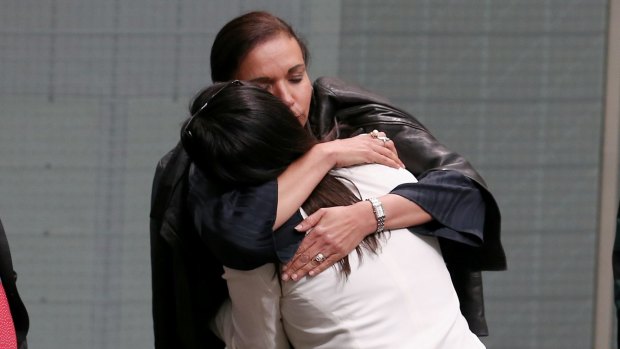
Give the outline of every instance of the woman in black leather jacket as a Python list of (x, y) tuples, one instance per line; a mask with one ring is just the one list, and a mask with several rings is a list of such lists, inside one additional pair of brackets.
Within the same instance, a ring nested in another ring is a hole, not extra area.
[[(330, 167), (324, 163), (343, 166), (367, 162), (396, 163), (391, 152), (395, 146), (403, 163), (421, 181), (392, 195), (409, 213), (428, 212), (434, 219), (410, 229), (416, 232), (440, 237), (443, 253), (460, 300), (461, 308), (473, 332), (479, 335), (487, 335), (482, 298), (481, 270), (505, 269), (505, 258), (499, 237), (500, 217), (496, 203), (480, 177), (464, 158), (441, 145), (415, 118), (393, 107), (383, 98), (334, 79), (318, 79), (311, 90), (305, 68), (307, 54), (302, 43), (286, 23), (266, 13), (250, 13), (228, 23), (218, 34), (212, 50), (212, 77), (215, 82), (236, 78), (254, 81), (282, 99), (301, 120), (308, 118), (307, 126), (316, 137), (323, 140), (340, 139), (320, 145), (333, 149), (296, 168), (298, 174), (242, 191), (221, 193), (205, 179), (194, 173), (190, 175), (187, 156), (179, 146), (161, 160), (154, 178), (151, 217), (151, 244), (153, 279), (153, 304), (156, 347), (212, 347), (216, 340), (206, 327), (227, 294), (221, 277), (222, 268), (210, 252), (218, 247), (209, 242), (206, 250), (200, 237), (193, 230), (186, 208), (185, 198), (188, 190), (203, 196), (205, 214), (212, 222), (212, 228), (227, 231), (247, 229), (265, 244), (272, 246), (274, 234), (297, 227), (300, 233), (314, 227), (297, 252), (298, 241), (290, 241), (281, 245), (274, 260), (289, 262), (285, 275), (300, 277), (309, 272), (320, 272), (349, 253), (365, 236), (376, 231), (377, 222), (371, 210), (357, 211), (352, 207), (339, 207), (320, 210), (301, 225), (301, 218), (292, 212), (300, 205), (286, 204), (290, 200), (304, 201), (313, 187), (305, 182), (313, 175), (317, 183)], [(253, 259), (253, 251), (262, 247), (253, 245), (246, 248), (247, 259), (239, 262), (238, 269), (250, 269), (263, 262)], [(383, 142), (367, 137), (352, 137), (375, 129), (383, 131), (393, 142)], [(318, 264), (311, 260), (321, 252), (328, 259)], [(398, 218), (388, 212), (387, 220)]]
[[(387, 219), (384, 227), (386, 231), (367, 235), (359, 246), (336, 266), (324, 271), (319, 276), (281, 284), (276, 276), (278, 263), (260, 263), (271, 261), (282, 235), (292, 235), (292, 239), (301, 240), (304, 236), (293, 231), (280, 231), (273, 235), (276, 243), (271, 249), (260, 241), (252, 241), (251, 229), (226, 231), (203, 229), (202, 222), (211, 218), (203, 213), (200, 192), (191, 188), (188, 200), (197, 230), (223, 264), (232, 306), (225, 305), (216, 318), (214, 330), (221, 334), (229, 347), (250, 348), (315, 348), (389, 348), (462, 349), (485, 348), (471, 331), (459, 308), (458, 299), (435, 237), (411, 233), (404, 229), (393, 229), (395, 220)], [(199, 94), (190, 108), (191, 118), (184, 124), (181, 137), (184, 148), (194, 164), (209, 180), (209, 185), (222, 191), (256, 185), (274, 180), (295, 160), (306, 154), (318, 142), (296, 119), (287, 106), (269, 92), (248, 83), (235, 81), (215, 84)], [(396, 213), (400, 207), (392, 206), (388, 192), (397, 192), (399, 186), (417, 181), (408, 171), (375, 164), (366, 164), (335, 169), (325, 176), (304, 202), (300, 211), (310, 214), (319, 208), (356, 205), (370, 210), (371, 205), (392, 215), (412, 220), (400, 221), (401, 225), (416, 225), (431, 218), (428, 214), (410, 216)], [(248, 271), (228, 267), (240, 264), (241, 259), (247, 265), (253, 259), (261, 266)], [(261, 257), (256, 246), (264, 246), (265, 255)], [(247, 245), (254, 251), (250, 257), (245, 250)], [(223, 158), (233, 158), (239, 161), (222, 161)]]

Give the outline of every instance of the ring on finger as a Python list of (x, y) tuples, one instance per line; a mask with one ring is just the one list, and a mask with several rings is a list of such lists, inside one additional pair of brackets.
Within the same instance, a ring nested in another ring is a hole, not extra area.
[(314, 258), (314, 262), (315, 260), (318, 264), (319, 263), (323, 262), (326, 258), (322, 253), (318, 253)]
[(299, 261), (304, 264), (308, 263), (309, 262), (309, 258), (306, 254), (302, 254), (299, 258)]
[(385, 145), (389, 140), (390, 142), (390, 138), (389, 138), (385, 136), (380, 136), (376, 137), (378, 140), (382, 141), (384, 146), (385, 146)]
[(368, 134), (373, 138), (378, 139), (379, 135), (379, 131), (375, 129), (375, 130), (372, 131)]

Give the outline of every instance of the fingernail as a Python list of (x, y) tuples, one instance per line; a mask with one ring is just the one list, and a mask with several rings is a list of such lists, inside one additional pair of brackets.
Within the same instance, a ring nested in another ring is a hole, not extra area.
[(289, 279), (289, 275), (287, 274), (282, 274), (282, 279), (283, 281), (287, 281)]
[(301, 230), (302, 226), (301, 224), (300, 224), (298, 225), (293, 229), (300, 231), (298, 230)]
[(298, 276), (295, 274), (294, 273), (291, 277), (292, 280), (297, 281)]
[(310, 271), (309, 274), (310, 276), (314, 276), (315, 274), (315, 272), (314, 271)]

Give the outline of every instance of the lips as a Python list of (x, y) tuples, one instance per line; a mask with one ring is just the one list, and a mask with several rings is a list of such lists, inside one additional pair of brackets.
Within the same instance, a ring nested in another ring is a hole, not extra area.
[(300, 119), (304, 117), (304, 114), (299, 112), (299, 111), (296, 110), (296, 108), (290, 108), (291, 111), (297, 119)]
[(301, 113), (298, 114), (296, 113), (294, 114), (296, 118), (301, 122), (299, 123), (305, 124), (306, 119), (307, 121), (307, 116), (305, 114)]

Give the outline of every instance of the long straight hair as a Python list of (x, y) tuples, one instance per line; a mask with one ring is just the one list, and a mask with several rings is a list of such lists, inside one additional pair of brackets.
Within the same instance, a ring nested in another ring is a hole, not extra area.
[[(318, 142), (299, 122), (289, 108), (276, 97), (264, 90), (249, 83), (218, 83), (201, 91), (190, 105), (190, 118), (184, 123), (181, 133), (182, 144), (191, 159), (209, 179), (225, 187), (239, 187), (257, 185), (277, 178), (294, 161), (306, 153)], [(345, 206), (361, 201), (345, 184), (331, 174), (326, 174), (301, 207), (310, 215), (321, 207)], [(375, 254), (379, 246), (376, 234), (371, 234), (363, 240), (361, 247)], [(351, 271), (347, 256), (339, 262), (342, 271), (347, 277)], [(362, 258), (362, 249), (358, 246), (356, 250), (359, 257)]]

